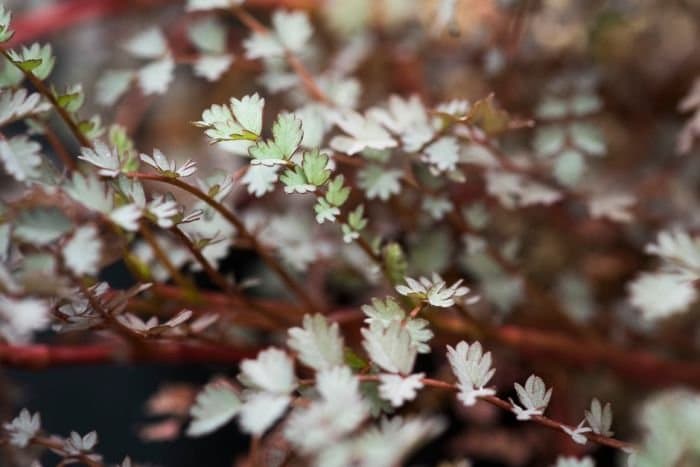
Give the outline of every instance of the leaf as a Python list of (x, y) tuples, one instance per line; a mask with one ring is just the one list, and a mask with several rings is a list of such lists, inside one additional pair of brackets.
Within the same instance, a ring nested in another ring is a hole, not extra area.
[(307, 13), (302, 11), (287, 12), (283, 10), (276, 10), (272, 17), (272, 23), (275, 31), (280, 43), (288, 50), (294, 53), (298, 53), (303, 52), (313, 32)]
[(405, 277), (408, 265), (403, 251), (400, 245), (396, 242), (392, 242), (383, 248), (382, 253), (384, 267), (393, 284), (397, 284), (403, 281)]
[(241, 371), (239, 375), (239, 380), (244, 384), (249, 387), (277, 394), (288, 394), (296, 388), (296, 379), (294, 374), (293, 361), (284, 351), (274, 348), (270, 348), (259, 353), (255, 360), (247, 359), (242, 362), (240, 366)]
[(84, 147), (81, 149), (81, 153), (78, 159), (85, 161), (98, 168), (99, 169), (98, 174), (107, 177), (116, 177), (122, 170), (121, 164), (122, 162), (117, 152), (100, 141), (96, 141), (94, 147), (95, 148)]
[(97, 102), (104, 106), (112, 106), (126, 93), (135, 75), (134, 71), (130, 70), (108, 70), (98, 79), (96, 86), (96, 96)]
[(277, 172), (278, 172), (280, 166), (251, 165), (246, 172), (241, 181), (247, 188), (248, 193), (252, 194), (257, 197), (261, 197), (266, 193), (274, 190), (274, 185), (278, 178)]
[(245, 0), (187, 0), (186, 11), (190, 12), (193, 11), (202, 11), (216, 9), (227, 9), (233, 6), (242, 4)]
[(320, 225), (326, 221), (335, 222), (336, 218), (340, 215), (340, 209), (336, 207), (329, 204), (326, 200), (322, 198), (318, 198), (316, 203), (314, 206), (314, 210), (316, 214), (316, 220)]
[(356, 231), (360, 231), (364, 229), (369, 221), (364, 217), (364, 205), (360, 204), (357, 208), (349, 213), (348, 218), (348, 225)]
[(197, 49), (202, 52), (212, 54), (220, 54), (226, 52), (226, 31), (221, 22), (213, 17), (204, 17), (189, 24), (187, 30), (188, 38)]
[(289, 337), (287, 341), (289, 348), (297, 352), (297, 357), (301, 362), (318, 371), (332, 368), (343, 364), (343, 340), (339, 332), (338, 323), (329, 324), (325, 317), (321, 315), (305, 315), (303, 319), (303, 328), (295, 327), (288, 330)]
[(380, 385), (379, 388), (379, 393), (382, 398), (391, 402), (393, 407), (400, 407), (406, 402), (415, 399), (418, 390), (423, 388), (422, 378), (426, 375), (423, 373), (418, 373), (404, 377), (392, 374), (383, 374), (379, 376)]
[(298, 193), (302, 194), (305, 193), (312, 192), (317, 188), (313, 185), (308, 183), (302, 168), (296, 165), (293, 169), (288, 169), (280, 176), (280, 180), (285, 186), (285, 193)]
[(317, 452), (323, 448), (341, 440), (356, 429), (368, 417), (368, 406), (360, 394), (358, 378), (346, 367), (336, 367), (320, 371), (316, 374), (316, 390), (322, 399), (313, 401), (307, 406), (293, 411), (287, 421), (284, 433), (285, 437), (301, 452), (311, 454)]
[(108, 214), (111, 220), (124, 229), (128, 231), (137, 231), (139, 227), (139, 221), (143, 215), (143, 209), (139, 206), (133, 203), (119, 207), (110, 213)]
[(252, 95), (246, 95), (240, 100), (233, 98), (231, 100), (231, 106), (233, 114), (240, 125), (246, 130), (254, 135), (259, 136), (262, 130), (262, 116), (265, 100), (256, 93)]
[(137, 73), (137, 79), (142, 90), (145, 95), (158, 94), (164, 94), (167, 90), (174, 76), (175, 63), (173, 59), (169, 54), (161, 59), (150, 63), (141, 68)]
[(469, 119), (475, 124), (481, 128), (489, 135), (494, 135), (503, 132), (509, 128), (511, 118), (508, 113), (497, 106), (494, 100), (494, 94), (489, 95), (489, 96), (474, 103), (468, 115)]
[(320, 186), (326, 183), (332, 173), (326, 168), (328, 164), (329, 158), (325, 154), (321, 154), (317, 149), (304, 153), (303, 162), (302, 166), (306, 179), (311, 185)]
[(159, 28), (154, 26), (138, 34), (127, 41), (123, 46), (126, 51), (135, 57), (145, 59), (152, 59), (162, 57), (168, 50), (167, 42), (163, 33)]
[(53, 69), (55, 62), (55, 58), (52, 54), (52, 47), (48, 44), (41, 47), (38, 43), (34, 43), (29, 47), (23, 46), (19, 52), (14, 50), (9, 51), (9, 57), (14, 63), (25, 71), (30, 73), (42, 81), (47, 78)]
[(48, 111), (51, 107), (50, 103), (44, 101), (42, 96), (38, 93), (33, 93), (29, 94), (26, 89), (20, 89), (16, 90), (8, 89), (2, 89), (0, 92), (0, 125), (4, 125), (10, 122), (38, 114)]
[(284, 159), (289, 159), (297, 149), (302, 140), (301, 122), (297, 117), (290, 113), (281, 113), (278, 117), (272, 129), (275, 145), (281, 153)]
[(448, 172), (456, 169), (459, 158), (459, 147), (456, 138), (451, 136), (447, 136), (438, 139), (426, 148), (423, 155), (422, 160), (432, 165), (439, 172)]
[(691, 304), (697, 300), (697, 290), (692, 281), (686, 274), (674, 272), (661, 272), (657, 273), (642, 273), (632, 282), (628, 285), (629, 301), (632, 305), (642, 311), (642, 316), (648, 320), (660, 319), (686, 311)]
[(243, 431), (250, 434), (257, 435), (261, 435), (271, 427), (283, 414), (291, 401), (291, 396), (265, 392), (256, 392), (248, 395), (240, 411), (240, 424)]
[(193, 419), (187, 430), (187, 436), (194, 437), (205, 435), (211, 433), (227, 423), (238, 413), (241, 407), (241, 402), (233, 388), (228, 384), (222, 381), (216, 381), (207, 385), (197, 396), (195, 403), (189, 411)]
[(199, 57), (193, 65), (195, 75), (204, 78), (209, 81), (216, 81), (230, 68), (234, 61), (233, 55), (223, 54), (221, 55), (203, 55)]
[(14, 446), (21, 448), (27, 447), (31, 439), (38, 433), (41, 428), (41, 420), (40, 415), (38, 412), (33, 415), (26, 409), (22, 409), (19, 415), (10, 422), (3, 425), (3, 428), (10, 434), (10, 443)]
[(91, 225), (87, 225), (76, 229), (72, 236), (64, 246), (62, 252), (63, 259), (66, 265), (76, 276), (93, 275), (97, 273), (102, 249), (102, 244), (98, 236), (97, 229)]
[(613, 418), (611, 404), (607, 402), (604, 407), (597, 398), (592, 400), (590, 410), (585, 410), (585, 418), (594, 433), (609, 437), (615, 434), (610, 430)]
[(344, 179), (344, 175), (338, 175), (328, 184), (327, 191), (325, 198), (330, 205), (340, 207), (345, 203), (349, 196), (350, 192), (350, 187), (343, 187)]
[(39, 168), (42, 161), (40, 154), (41, 147), (39, 143), (31, 140), (26, 135), (19, 135), (8, 140), (0, 136), (0, 160), (3, 164), (7, 173), (20, 182), (25, 182), (32, 179), (38, 178), (40, 174)]
[(363, 338), (363, 346), (371, 359), (375, 364), (384, 370), (391, 373), (410, 374), (414, 364), (417, 352), (416, 348), (412, 343), (410, 335), (404, 328), (400, 322), (392, 321), (387, 328), (374, 323), (368, 328), (363, 328), (361, 331)]
[(12, 15), (10, 11), (6, 9), (4, 5), (0, 5), (0, 42), (5, 42), (12, 38), (14, 32), (10, 28), (10, 24)]
[(69, 231), (72, 227), (71, 221), (57, 208), (50, 207), (46, 208), (37, 208), (22, 210), (15, 221), (14, 236), (21, 241), (37, 246), (45, 246), (50, 244), (57, 240)]
[(401, 189), (399, 181), (402, 174), (401, 170), (393, 169), (388, 169), (376, 164), (369, 164), (358, 172), (358, 186), (364, 190), (369, 200), (378, 198), (383, 201), (388, 200), (391, 196), (399, 193)]

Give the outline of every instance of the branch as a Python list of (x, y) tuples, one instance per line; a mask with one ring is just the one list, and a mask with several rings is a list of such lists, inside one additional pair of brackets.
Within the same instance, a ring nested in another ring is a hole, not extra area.
[[(166, 6), (170, 3), (176, 3), (169, 0), (138, 0), (134, 1), (118, 0), (66, 0), (45, 6), (38, 7), (18, 16), (13, 21), (13, 27), (15, 34), (9, 42), (11, 47), (21, 43), (29, 42), (76, 26), (81, 23), (108, 18), (127, 13), (131, 10), (151, 8)], [(275, 8), (280, 7), (291, 8), (314, 9), (318, 4), (319, 0), (248, 0), (248, 4), (255, 7), (266, 8)]]
[(132, 172), (125, 175), (132, 178), (155, 181), (172, 185), (184, 190), (203, 201), (214, 209), (236, 228), (238, 234), (245, 240), (250, 243), (251, 247), (259, 254), (261, 258), (280, 278), (283, 282), (303, 303), (311, 312), (316, 312), (317, 308), (304, 289), (284, 268), (267, 250), (259, 241), (256, 236), (249, 232), (242, 221), (231, 211), (222, 204), (209, 196), (197, 188), (178, 179), (160, 175)]
[(180, 364), (191, 363), (207, 363), (236, 364), (246, 358), (254, 358), (258, 349), (242, 349), (204, 344), (193, 344), (177, 342), (159, 343), (146, 343), (137, 350), (131, 350), (120, 344), (115, 342), (110, 344), (60, 345), (31, 344), (25, 345), (0, 344), (0, 364), (19, 368), (35, 370), (59, 366), (97, 365), (110, 364), (139, 363)]

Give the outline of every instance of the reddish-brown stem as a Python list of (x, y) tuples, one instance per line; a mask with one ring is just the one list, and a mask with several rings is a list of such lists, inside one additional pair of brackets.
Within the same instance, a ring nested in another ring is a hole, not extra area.
[(80, 454), (76, 456), (69, 456), (61, 440), (55, 438), (43, 436), (35, 436), (30, 441), (31, 444), (56, 451), (65, 457), (70, 457), (72, 460), (77, 459), (83, 464), (89, 467), (103, 467), (104, 465), (102, 462), (93, 460), (86, 454)]
[[(86, 147), (93, 147), (92, 143), (82, 132), (72, 117), (65, 108), (61, 106), (53, 92), (39, 79), (33, 75), (30, 71), (27, 71), (16, 65), (15, 65), (23, 74), (36, 90), (48, 100), (61, 118), (69, 128), (81, 146)], [(4, 47), (0, 46), (0, 54), (4, 56), (11, 63), (15, 64)], [(67, 168), (72, 171), (75, 166), (74, 160)]]
[(314, 303), (302, 287), (267, 250), (260, 242), (255, 235), (249, 232), (242, 221), (232, 212), (220, 203), (197, 188), (178, 179), (155, 174), (149, 174), (133, 172), (126, 175), (132, 178), (155, 181), (172, 185), (186, 191), (206, 203), (214, 209), (236, 228), (238, 234), (251, 245), (252, 248), (259, 254), (261, 258), (280, 278), (283, 282), (303, 303), (311, 312), (316, 312), (317, 309)]
[(22, 345), (0, 344), (0, 363), (14, 367), (35, 370), (53, 367), (87, 365), (98, 365), (124, 363), (158, 363), (165, 364), (214, 363), (234, 365), (246, 358), (254, 358), (259, 349), (242, 349), (201, 343), (197, 344), (182, 342), (163, 342), (159, 343), (145, 342), (137, 349), (129, 349), (119, 342), (78, 345), (50, 345), (38, 344)]
[[(617, 439), (590, 432), (583, 435), (590, 441), (617, 449), (628, 450), (632, 448), (631, 444)], [(563, 428), (574, 429), (571, 426), (557, 421), (545, 416), (535, 415), (529, 419), (533, 422), (545, 427), (564, 433)], [(422, 382), (424, 386), (442, 389), (450, 391), (459, 391), (457, 385), (434, 379), (428, 378), (423, 378)], [(509, 412), (513, 412), (513, 404), (496, 396), (481, 396), (479, 399)], [(362, 381), (379, 381), (379, 375), (359, 375), (358, 378)]]
[[(322, 91), (309, 71), (297, 55), (286, 49), (285, 54), (285, 58), (288, 64), (297, 75), (311, 98), (319, 102), (326, 103), (330, 102), (326, 94)], [(269, 28), (259, 21), (244, 9), (240, 7), (234, 7), (232, 10), (238, 19), (249, 29), (253, 32), (259, 34), (271, 34)]]
[(189, 251), (200, 265), (211, 281), (223, 291), (228, 292), (232, 292), (232, 288), (230, 282), (214, 268), (210, 264), (203, 255), (200, 250), (178, 226), (174, 226), (170, 230)]
[(175, 266), (169, 258), (158, 242), (157, 239), (145, 222), (142, 222), (139, 228), (139, 231), (144, 239), (148, 244), (153, 252), (155, 257), (164, 267), (179, 286), (186, 290), (195, 291), (197, 290), (193, 283), (184, 276)]
[[(133, 1), (117, 0), (63, 0), (63, 1), (38, 7), (17, 16), (12, 22), (12, 29), (16, 32), (9, 42), (11, 48), (17, 44), (31, 41), (76, 26), (77, 24), (107, 17), (111, 18), (138, 8), (144, 9), (158, 7), (162, 4), (170, 3), (170, 0), (137, 0)], [(316, 0), (247, 0), (246, 4), (253, 7), (268, 8), (276, 8), (280, 7), (310, 9), (320, 3)]]

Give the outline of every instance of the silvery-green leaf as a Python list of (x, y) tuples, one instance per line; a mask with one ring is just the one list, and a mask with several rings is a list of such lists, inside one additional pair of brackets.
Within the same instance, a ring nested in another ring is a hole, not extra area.
[(187, 30), (188, 36), (193, 45), (200, 51), (207, 54), (222, 54), (226, 49), (226, 31), (221, 22), (214, 17), (204, 17), (189, 24)]
[(99, 103), (105, 106), (110, 106), (115, 104), (119, 99), (128, 89), (136, 73), (131, 70), (108, 70), (98, 79), (96, 86), (96, 98)]
[(456, 138), (451, 136), (447, 136), (439, 139), (431, 144), (425, 149), (422, 160), (436, 168), (437, 172), (444, 172), (451, 171), (456, 169), (456, 165), (459, 159), (459, 147)]
[(274, 348), (270, 348), (259, 353), (256, 359), (247, 359), (241, 362), (239, 379), (248, 387), (278, 394), (288, 394), (296, 388), (296, 379), (294, 374), (293, 361), (284, 351)]
[(388, 200), (391, 196), (399, 193), (401, 189), (399, 180), (402, 174), (400, 170), (394, 169), (390, 169), (374, 164), (369, 164), (358, 172), (358, 186), (364, 190), (369, 200), (377, 198), (383, 201)]
[(414, 364), (417, 352), (417, 348), (413, 344), (408, 331), (404, 329), (400, 322), (393, 321), (386, 327), (374, 323), (368, 328), (363, 328), (361, 331), (364, 339), (363, 346), (374, 363), (384, 370), (391, 373), (410, 374)]
[(227, 9), (233, 6), (240, 5), (245, 1), (243, 0), (187, 0), (186, 11), (200, 11), (216, 9)]
[(33, 43), (30, 47), (22, 46), (21, 51), (11, 50), (9, 52), (10, 59), (14, 61), (17, 65), (25, 71), (29, 72), (42, 81), (47, 78), (53, 69), (55, 62), (55, 58), (52, 54), (52, 50), (51, 45), (47, 44), (41, 47), (38, 43)]
[(234, 60), (233, 55), (224, 54), (222, 55), (201, 55), (194, 64), (194, 71), (195, 75), (204, 78), (209, 81), (216, 81), (229, 69)]
[(422, 378), (426, 375), (423, 373), (417, 373), (405, 377), (393, 374), (382, 374), (378, 377), (380, 382), (379, 391), (382, 398), (391, 402), (392, 406), (397, 407), (401, 407), (404, 403), (415, 399), (418, 390), (423, 388)]
[(281, 44), (288, 50), (294, 53), (304, 52), (303, 51), (313, 32), (307, 13), (302, 11), (287, 12), (283, 10), (277, 10), (273, 15), (272, 20), (272, 24)]
[(562, 184), (568, 186), (573, 186), (577, 184), (583, 175), (586, 167), (584, 157), (579, 151), (573, 149), (569, 149), (562, 152), (557, 158), (554, 165), (554, 174), (557, 180)]
[(160, 57), (166, 53), (168, 49), (166, 39), (163, 33), (159, 28), (154, 26), (140, 33), (133, 37), (124, 44), (125, 50), (137, 58), (152, 59)]
[(61, 211), (56, 208), (49, 207), (47, 208), (37, 208), (22, 210), (16, 219), (14, 225), (14, 236), (20, 240), (33, 245), (40, 246), (45, 246), (51, 244), (69, 231), (72, 227), (72, 223)]
[(246, 433), (257, 435), (261, 435), (271, 427), (283, 414), (291, 401), (290, 396), (286, 395), (264, 392), (256, 392), (247, 394), (240, 411), (240, 421), (241, 429)]
[(63, 247), (62, 254), (66, 266), (78, 277), (88, 274), (93, 275), (97, 273), (102, 249), (102, 243), (98, 236), (97, 229), (91, 225), (86, 225), (77, 229)]
[(289, 159), (297, 149), (302, 140), (301, 122), (294, 114), (288, 113), (281, 113), (278, 117), (272, 129), (275, 145), (279, 150), (285, 159)]
[(137, 79), (142, 90), (145, 95), (156, 94), (163, 94), (167, 91), (168, 87), (174, 76), (175, 63), (171, 55), (167, 55), (156, 61), (151, 62), (140, 69), (137, 73)]
[(252, 194), (257, 197), (261, 197), (268, 192), (273, 191), (276, 180), (277, 181), (278, 177), (277, 173), (280, 166), (251, 165), (246, 172), (241, 181), (247, 188), (248, 193)]
[(0, 135), (0, 159), (7, 173), (18, 181), (23, 182), (40, 177), (40, 167), (42, 160), (40, 155), (41, 145), (24, 135), (12, 137), (8, 140)]
[(199, 392), (196, 398), (195, 403), (190, 410), (192, 420), (187, 430), (187, 435), (193, 437), (201, 436), (211, 433), (227, 423), (239, 412), (241, 405), (241, 401), (232, 387), (228, 384), (220, 381), (211, 383), (205, 386), (203, 390)]
[(339, 332), (338, 323), (329, 324), (326, 318), (321, 315), (305, 315), (303, 321), (303, 327), (295, 327), (288, 330), (289, 337), (287, 341), (288, 346), (298, 354), (297, 358), (303, 363), (316, 370), (329, 369), (343, 364), (343, 340)]
[(10, 89), (0, 90), (0, 126), (9, 122), (35, 115), (48, 111), (51, 107), (50, 103), (46, 102), (39, 93), (34, 93), (28, 94), (27, 89), (20, 89), (14, 90)]
[(13, 36), (13, 32), (10, 28), (10, 24), (12, 15), (10, 11), (6, 9), (4, 5), (0, 5), (0, 42), (5, 42), (9, 40)]

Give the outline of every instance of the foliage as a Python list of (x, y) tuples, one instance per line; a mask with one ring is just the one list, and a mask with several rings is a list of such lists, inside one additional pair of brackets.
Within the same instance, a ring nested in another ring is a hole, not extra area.
[[(614, 448), (620, 460), (637, 466), (696, 465), (700, 457), (697, 390), (699, 386), (697, 304), (700, 269), (696, 162), (688, 155), (671, 160), (667, 153), (693, 154), (700, 131), (700, 80), (692, 84), (685, 75), (699, 73), (687, 44), (699, 36), (694, 2), (539, 2), (451, 0), (305, 1), (189, 0), (185, 2), (154, 2), (153, 15), (110, 0), (96, 9), (140, 12), (149, 26), (115, 41), (94, 83), (59, 85), (83, 71), (70, 42), (53, 45), (31, 41), (33, 9), (14, 21), (9, 9), (0, 5), (0, 315), (0, 363), (37, 369), (56, 364), (164, 362), (224, 363), (224, 370), (203, 387), (168, 394), (170, 436), (206, 437), (233, 421), (252, 442), (240, 465), (394, 466), (429, 457), (429, 464), (467, 466), (486, 460), (512, 465), (594, 466), (595, 446)], [(57, 455), (61, 465), (113, 466), (98, 453), (98, 432), (49, 434), (39, 414), (24, 409), (1, 425), (0, 442), (11, 458), (36, 466), (45, 450)], [(673, 94), (688, 122), (658, 110), (676, 106), (649, 102)], [(623, 382), (667, 387), (643, 400)], [(493, 415), (486, 406), (544, 429), (529, 431)], [(113, 266), (124, 269), (132, 287), (119, 290)], [(251, 252), (249, 263), (231, 266), (232, 250)], [(643, 431), (637, 444), (612, 437), (632, 438), (634, 414)], [(633, 86), (619, 76), (627, 66), (640, 78)], [(630, 45), (643, 41), (643, 61)], [(621, 405), (614, 432), (612, 404)], [(680, 85), (690, 90), (685, 97), (674, 95)], [(662, 39), (659, 48), (647, 44), (649, 37)], [(119, 467), (134, 466), (127, 456)]]

